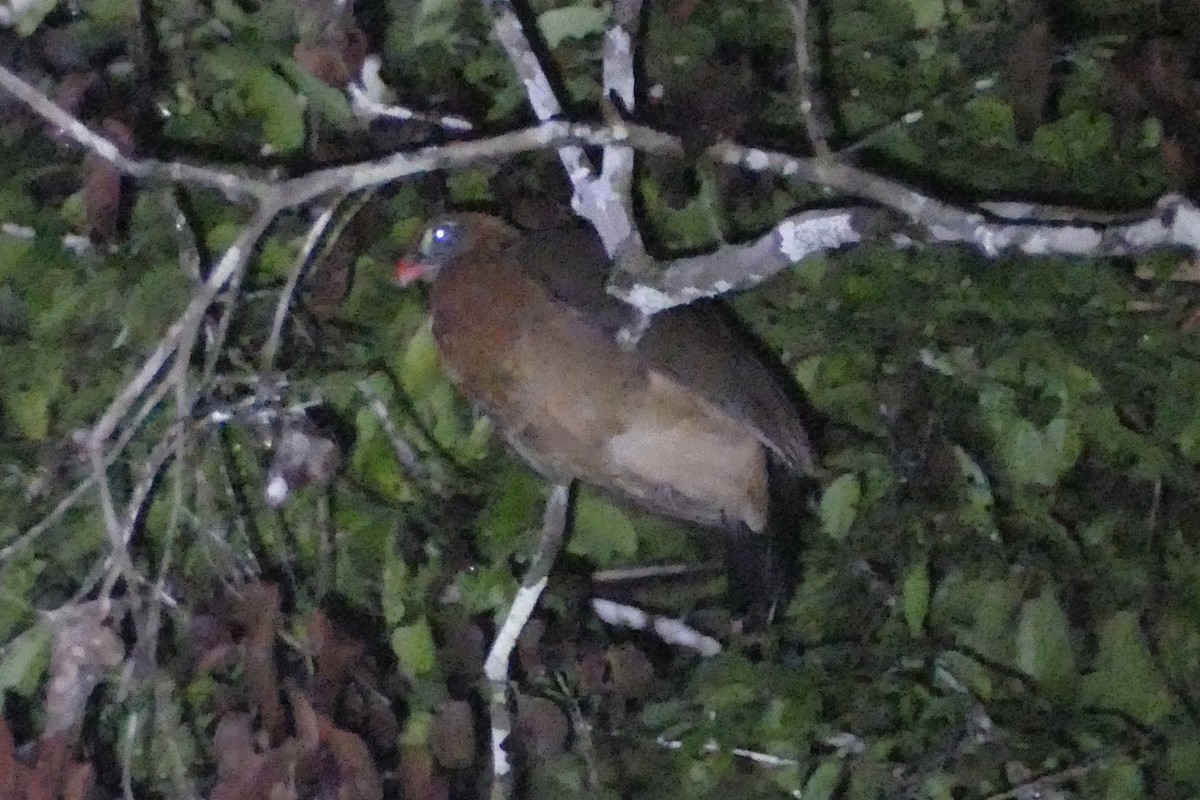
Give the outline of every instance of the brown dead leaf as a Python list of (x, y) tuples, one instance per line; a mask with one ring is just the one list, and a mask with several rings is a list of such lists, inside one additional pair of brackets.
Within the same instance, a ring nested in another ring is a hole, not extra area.
[(624, 644), (609, 648), (607, 655), (609, 670), (609, 681), (612, 691), (624, 699), (637, 699), (644, 697), (652, 683), (654, 676), (653, 667), (649, 659), (641, 649), (629, 644)]
[(578, 674), (577, 687), (578, 691), (586, 695), (594, 695), (602, 693), (606, 687), (607, 660), (603, 651), (596, 646), (587, 646), (580, 655), (578, 662)]
[(229, 780), (242, 773), (259, 760), (259, 755), (254, 748), (253, 725), (251, 715), (244, 712), (230, 712), (220, 719), (213, 737), (212, 752), (216, 760), (218, 777), (223, 780)]
[(1186, 333), (1190, 333), (1194, 332), (1200, 328), (1200, 306), (1190, 313), (1188, 317), (1180, 324), (1180, 331)]
[(533, 695), (517, 694), (517, 720), (515, 728), (516, 736), (523, 746), (525, 753), (531, 758), (539, 760), (561, 754), (564, 750), (569, 732), (569, 724), (566, 716), (560, 708), (551, 700)]
[(529, 620), (519, 637), (516, 650), (517, 660), (522, 670), (530, 674), (536, 674), (543, 668), (544, 664), (541, 643), (547, 627), (543, 620), (535, 618)]
[(361, 664), (366, 648), (362, 640), (348, 635), (335, 626), (324, 612), (318, 610), (313, 612), (308, 621), (309, 638), (316, 663), (314, 686), (310, 694), (314, 707), (325, 713), (332, 713), (337, 699), (351, 673)]
[(297, 760), (297, 748), (294, 740), (288, 740), (279, 746), (261, 754), (255, 754), (244, 760), (236, 772), (220, 780), (211, 795), (210, 800), (262, 800), (267, 797), (273, 800), (293, 800), (297, 797), (293, 777)]
[(280, 609), (279, 589), (273, 584), (263, 582), (246, 586), (235, 610), (237, 617), (246, 627), (246, 634), (242, 642), (245, 681), (249, 695), (258, 707), (263, 727), (268, 733), (273, 745), (282, 742), (286, 734), (286, 716), (280, 699), (278, 678), (274, 657), (274, 644)]
[(39, 740), (37, 757), (26, 776), (24, 791), (25, 800), (59, 800), (64, 774), (68, 761), (68, 746), (65, 733), (59, 732)]
[(332, 754), (338, 770), (338, 800), (381, 800), (383, 792), (381, 779), (366, 745), (361, 738), (352, 732), (339, 728), (325, 715), (317, 715), (321, 742)]
[(441, 766), (450, 769), (458, 769), (468, 767), (474, 762), (476, 745), (473, 715), (469, 703), (462, 701), (448, 701), (440, 704), (435, 713), (430, 732), (430, 748), (434, 757)]
[[(229, 625), (218, 616), (213, 614), (204, 613), (194, 615), (188, 622), (186, 640), (184, 644), (193, 663), (197, 664), (208, 660), (210, 651), (225, 646), (232, 646), (235, 640)], [(198, 666), (193, 668), (198, 671)]]
[(79, 116), (84, 104), (87, 93), (97, 81), (97, 76), (95, 72), (72, 71), (63, 76), (56, 89), (54, 97), (55, 104), (73, 116)]
[(291, 705), (295, 737), (303, 754), (310, 755), (316, 751), (320, 744), (321, 728), (320, 717), (305, 695), (293, 687), (289, 687), (288, 694)]
[(1028, 141), (1043, 122), (1052, 84), (1054, 55), (1054, 44), (1048, 19), (1042, 18), (1033, 21), (1019, 32), (1007, 57), (1003, 74), (1006, 98), (1013, 110), (1014, 120), (1018, 136), (1021, 141)]
[(419, 798), (423, 800), (449, 800), (449, 789), (445, 779), (435, 773), (433, 759), (428, 750), (416, 747), (404, 747), (401, 753), (399, 768), (399, 779), (403, 797)]
[(293, 55), (297, 62), (315, 77), (333, 88), (343, 88), (357, 78), (367, 54), (369, 46), (365, 34), (352, 23), (344, 22), (319, 32), (295, 45)]
[(85, 800), (90, 794), (95, 784), (95, 771), (90, 763), (73, 763), (69, 766), (62, 792), (62, 800)]
[(449, 626), (445, 631), (444, 640), (439, 655), (439, 663), (447, 675), (476, 677), (481, 674), (485, 656), (486, 641), (483, 633), (479, 626), (469, 621)]
[[(127, 183), (118, 169), (106, 160), (90, 152), (84, 159), (83, 168), (84, 181), (83, 192), (84, 207), (89, 236), (95, 244), (110, 243), (118, 238), (125, 201), (123, 190)], [(122, 153), (128, 155), (134, 151), (134, 134), (128, 126), (119, 120), (108, 118), (101, 123), (101, 133)]]
[(4, 717), (0, 714), (0, 798), (7, 798), (16, 797), (15, 786), (15, 770), (16, 766), (15, 751), (15, 743), (11, 732)]

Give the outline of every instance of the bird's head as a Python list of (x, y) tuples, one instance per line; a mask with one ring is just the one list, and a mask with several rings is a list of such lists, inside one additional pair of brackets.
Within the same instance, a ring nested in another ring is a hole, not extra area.
[(443, 215), (430, 222), (409, 254), (397, 262), (395, 272), (397, 282), (405, 286), (419, 279), (433, 281), (442, 270), (463, 257), (484, 258), (493, 253), (497, 253), (514, 243), (519, 234), (516, 228), (498, 217), (481, 213), (465, 212)]

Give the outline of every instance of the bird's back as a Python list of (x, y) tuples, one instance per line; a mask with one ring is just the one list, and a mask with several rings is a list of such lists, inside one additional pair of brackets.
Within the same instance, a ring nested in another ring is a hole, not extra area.
[[(719, 301), (703, 300), (659, 313), (639, 342), (635, 353), (648, 370), (662, 373), (755, 430), (757, 438), (793, 469), (806, 474), (811, 472), (814, 460), (800, 397), (785, 384), (779, 370), (768, 364), (761, 348), (737, 317)], [(531, 279), (542, 285), (553, 298), (615, 341), (618, 331), (635, 321), (635, 310), (606, 292), (605, 285), (610, 267), (605, 251), (593, 231), (580, 225), (527, 234), (511, 248), (512, 258)]]

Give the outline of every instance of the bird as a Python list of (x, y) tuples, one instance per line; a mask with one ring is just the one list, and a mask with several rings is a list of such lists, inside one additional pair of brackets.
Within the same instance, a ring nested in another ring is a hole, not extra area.
[(792, 578), (799, 532), (794, 528), (817, 460), (807, 427), (811, 412), (771, 358), (721, 302), (708, 299), (656, 313), (633, 348), (617, 338), (638, 321), (638, 311), (605, 291), (610, 261), (595, 231), (582, 223), (524, 232), (501, 218), (477, 211), (444, 214), (429, 223), (411, 254), (396, 264), (398, 282), (428, 281), (433, 338), (445, 373), (462, 394), (492, 419), (514, 451), (545, 478), (563, 485), (578, 481), (658, 515), (723, 533), (731, 612), (753, 625), (768, 621)]

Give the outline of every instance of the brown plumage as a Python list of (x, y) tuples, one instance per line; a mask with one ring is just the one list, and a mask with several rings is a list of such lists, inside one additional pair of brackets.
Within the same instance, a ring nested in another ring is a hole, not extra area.
[(634, 350), (620, 348), (616, 334), (633, 319), (634, 310), (604, 292), (608, 260), (593, 232), (580, 226), (524, 234), (497, 218), (480, 214), (453, 214), (435, 221), (425, 233), (416, 264), (403, 265), (398, 271), (419, 271), (432, 279), (433, 332), (445, 370), (463, 393), (492, 417), (509, 442), (535, 469), (556, 482), (582, 481), (662, 515), (730, 532), (731, 582), (736, 604), (761, 611), (774, 600), (781, 561), (766, 535), (780, 508), (778, 487), (812, 471), (814, 454), (795, 400), (728, 312), (714, 302), (694, 304), (658, 314)]

